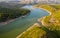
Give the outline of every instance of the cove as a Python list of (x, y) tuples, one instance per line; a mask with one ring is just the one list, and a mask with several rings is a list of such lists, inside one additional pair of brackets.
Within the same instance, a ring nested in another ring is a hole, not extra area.
[[(0, 28), (0, 38), (17, 38), (15, 37), (24, 31), (36, 22), (39, 18), (49, 15), (49, 13), (48, 12), (38, 8), (33, 8), (32, 5), (27, 5), (22, 8), (30, 9), (31, 11), (29, 14), (22, 18), (18, 18), (14, 21), (10, 23), (8, 23), (8, 24), (1, 27)], [(0, 26), (1, 26), (1, 25), (0, 24)]]

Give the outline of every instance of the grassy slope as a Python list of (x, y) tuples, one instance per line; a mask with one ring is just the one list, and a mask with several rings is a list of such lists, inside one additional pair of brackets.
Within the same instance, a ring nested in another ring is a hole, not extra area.
[(47, 10), (51, 12), (51, 15), (47, 16), (43, 19), (42, 20), (47, 24), (45, 26), (47, 27), (41, 26), (43, 27), (35, 26), (29, 30), (28, 31), (24, 31), (26, 32), (22, 34), (19, 38), (60, 38), (60, 5), (36, 5), (36, 7), (41, 8), (47, 9)]
[(32, 25), (34, 26), (30, 29), (21, 34), (22, 35), (18, 38), (57, 38), (57, 37), (54, 33), (50, 32), (47, 28), (38, 26), (39, 25)]
[[(60, 4), (56, 5), (43, 5), (41, 6), (37, 5), (40, 7), (45, 9), (49, 9), (47, 10), (51, 12), (51, 15), (47, 16), (43, 19), (42, 19), (44, 22), (46, 27), (51, 31), (55, 32), (55, 34), (56, 34), (58, 38), (60, 38)], [(52, 10), (52, 8), (53, 8), (53, 9)]]
[[(39, 28), (41, 27), (37, 26), (35, 26), (30, 29), (31, 30), (25, 31), (27, 32), (23, 34), (20, 38), (39, 38), (41, 36), (45, 35), (46, 32), (43, 30)], [(37, 31), (37, 29), (38, 29), (38, 30)]]

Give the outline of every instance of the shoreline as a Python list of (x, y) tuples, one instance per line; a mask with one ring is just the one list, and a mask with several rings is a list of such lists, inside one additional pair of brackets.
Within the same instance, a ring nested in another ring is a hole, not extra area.
[(36, 24), (33, 24), (33, 26), (31, 26), (26, 30), (20, 34), (15, 38), (17, 38), (21, 37), (25, 32), (30, 30), (31, 29), (35, 26), (36, 26), (40, 27), (38, 23), (34, 23)]
[[(39, 26), (40, 27), (39, 23), (34, 23), (34, 25), (29, 27), (28, 29), (23, 32), (15, 38), (18, 38), (21, 36), (27, 31), (34, 27), (34, 26)], [(44, 25), (44, 22), (43, 20), (46, 16), (42, 17), (36, 21), (41, 22), (42, 25)], [(39, 8), (40, 9), (47, 11), (49, 13), (49, 15), (51, 15), (51, 12), (48, 11), (49, 11), (43, 8)], [(38, 7), (37, 7), (38, 8)]]
[(10, 19), (4, 22), (1, 22), (0, 25), (4, 25), (3, 26), (16, 20), (16, 19), (25, 17), (26, 15), (22, 16), (19, 17), (14, 19)]
[[(47, 24), (44, 22), (44, 20), (46, 18), (46, 16), (42, 17), (40, 19), (37, 20), (42, 23), (41, 23), (44, 26)], [(48, 16), (50, 16), (51, 15), (51, 12), (46, 9), (40, 7), (33, 6), (34, 8), (38, 8), (47, 11), (47, 13), (49, 13), (49, 15)], [(40, 21), (39, 20), (40, 20)]]
[[(45, 24), (44, 19), (47, 17), (45, 16), (43, 17), (41, 17), (40, 21), (43, 26), (46, 26), (46, 22)], [(52, 15), (51, 14), (51, 12), (46, 9), (42, 8), (39, 8), (46, 11), (48, 11), (46, 12), (50, 14), (48, 16)]]
[(41, 9), (45, 11), (47, 11), (47, 14), (48, 12), (50, 16), (51, 14), (51, 12), (46, 9), (39, 7), (33, 6), (33, 8), (37, 8)]
[(42, 25), (46, 26), (44, 25), (46, 25), (44, 21), (44, 20), (46, 16), (44, 17), (42, 17), (39, 19), (38, 20), (41, 24)]

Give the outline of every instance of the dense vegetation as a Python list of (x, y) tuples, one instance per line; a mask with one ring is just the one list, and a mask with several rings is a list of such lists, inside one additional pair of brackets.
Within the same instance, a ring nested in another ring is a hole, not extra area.
[[(43, 23), (42, 26), (42, 27), (37, 26), (39, 27), (34, 26), (34, 27), (27, 31), (24, 32), (26, 33), (24, 33), (19, 37), (21, 38), (25, 38), (23, 37), (28, 38), (60, 38), (60, 4), (56, 4), (58, 5), (37, 5), (34, 7), (43, 8), (49, 11), (50, 13), (51, 11), (51, 15), (47, 16), (46, 16), (42, 19), (40, 19), (41, 24), (43, 20), (44, 25)], [(43, 30), (43, 31), (42, 32), (42, 30)]]
[(7, 20), (12, 19), (25, 15), (29, 12), (30, 12), (30, 10), (21, 8), (20, 9), (16, 8), (11, 8), (13, 9), (2, 7), (0, 5), (0, 22), (6, 21)]

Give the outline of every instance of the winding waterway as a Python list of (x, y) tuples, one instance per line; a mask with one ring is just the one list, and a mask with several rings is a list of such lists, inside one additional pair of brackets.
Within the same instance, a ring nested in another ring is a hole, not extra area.
[[(29, 14), (22, 18), (18, 18), (14, 21), (10, 23), (8, 23), (8, 24), (1, 27), (0, 28), (0, 38), (17, 38), (15, 37), (24, 31), (36, 22), (37, 20), (38, 19), (44, 16), (47, 16), (49, 14), (47, 12), (43, 10), (38, 8), (34, 8), (30, 5), (27, 5), (22, 8), (25, 8), (32, 10), (31, 11)], [(0, 26), (1, 26), (1, 25), (0, 24)]]

